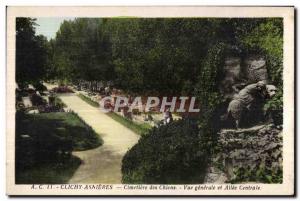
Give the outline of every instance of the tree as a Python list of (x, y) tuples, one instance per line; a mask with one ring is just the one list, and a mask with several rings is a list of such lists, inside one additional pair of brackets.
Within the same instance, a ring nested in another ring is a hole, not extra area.
[(27, 85), (27, 84), (39, 82), (39, 81), (44, 79), (45, 73), (47, 67), (48, 57), (48, 48), (47, 50), (48, 43), (47, 39), (43, 36), (36, 36), (35, 31), (34, 24), (36, 26), (35, 19), (29, 18), (17, 18), (16, 21), (16, 81), (20, 87)]
[(55, 40), (53, 40), (53, 60), (55, 64), (58, 78), (62, 79), (66, 79), (70, 81), (75, 81), (79, 79), (90, 80), (112, 80), (114, 75), (114, 70), (111, 61), (110, 50), (111, 46), (104, 32), (105, 30), (106, 19), (98, 19), (94, 18), (90, 19), (85, 19), (79, 18), (72, 21), (64, 21), (57, 33)]

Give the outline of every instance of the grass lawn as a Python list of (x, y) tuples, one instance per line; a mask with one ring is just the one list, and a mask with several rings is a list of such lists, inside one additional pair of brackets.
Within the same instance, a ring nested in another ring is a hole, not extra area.
[[(113, 112), (108, 112), (110, 113), (106, 113), (107, 115), (116, 121), (133, 131), (138, 134), (142, 135), (144, 134), (152, 128), (152, 126), (146, 123), (139, 124), (132, 121), (118, 114)], [(88, 97), (87, 97), (82, 94), (78, 94), (79, 97), (83, 100), (89, 104), (94, 107), (99, 107), (99, 103), (92, 100)]]
[(17, 168), (16, 177), (16, 184), (62, 184), (67, 183), (81, 163), (81, 161), (78, 157), (70, 156), (70, 158), (66, 159), (66, 160), (55, 163), (44, 163), (37, 165), (35, 165), (35, 167), (23, 169), (22, 170), (18, 169)]
[(105, 113), (109, 116), (116, 121), (120, 123), (131, 130), (138, 134), (143, 135), (152, 128), (152, 126), (146, 123), (138, 124), (124, 117), (120, 116), (120, 115), (113, 112), (109, 112), (111, 113)]
[(99, 107), (99, 103), (92, 100), (88, 97), (82, 94), (78, 94), (78, 98), (79, 97), (83, 100), (89, 104), (94, 107)]
[(71, 151), (80, 151), (95, 148), (103, 144), (103, 141), (97, 133), (74, 113), (62, 113), (59, 112), (55, 113), (27, 114), (16, 114), (16, 183), (20, 184), (41, 183), (66, 183), (70, 178), (81, 163), (80, 159), (71, 155)]

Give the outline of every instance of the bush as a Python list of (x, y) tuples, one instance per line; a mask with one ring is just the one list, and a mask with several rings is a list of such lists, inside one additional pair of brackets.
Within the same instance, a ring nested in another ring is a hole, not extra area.
[(66, 86), (58, 86), (60, 87), (56, 87), (51, 90), (52, 92), (57, 93), (74, 93), (74, 91)]
[(270, 115), (272, 119), (274, 124), (277, 125), (282, 125), (283, 123), (283, 93), (282, 89), (279, 89), (279, 90), (275, 96), (273, 97), (264, 105), (264, 109), (266, 113)]
[(31, 101), (33, 106), (43, 106), (47, 104), (47, 101), (40, 96), (34, 93), (34, 94), (31, 95), (30, 98)]
[(34, 87), (36, 91), (41, 91), (39, 92), (47, 91), (47, 87), (40, 82), (37, 82), (33, 84), (33, 88)]
[(90, 105), (94, 107), (99, 107), (99, 103), (95, 101), (94, 102), (91, 98), (80, 93), (78, 95), (79, 99), (80, 98), (86, 102)]
[(67, 107), (67, 105), (58, 97), (52, 94), (52, 96), (51, 94), (48, 98), (49, 100), (49, 105), (56, 106), (57, 108), (61, 109), (65, 107)]
[(206, 147), (206, 142), (201, 139), (196, 122), (188, 119), (176, 121), (169, 124), (152, 129), (148, 134), (143, 136), (133, 148), (127, 152), (123, 159), (122, 167), (123, 183), (166, 184), (202, 183), (204, 178), (208, 159), (208, 155)]

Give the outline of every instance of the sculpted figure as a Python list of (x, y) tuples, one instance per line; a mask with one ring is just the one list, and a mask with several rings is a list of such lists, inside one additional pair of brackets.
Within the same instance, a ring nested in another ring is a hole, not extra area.
[(229, 104), (227, 112), (228, 116), (230, 116), (235, 120), (236, 128), (240, 128), (242, 122), (245, 118), (249, 117), (249, 113), (250, 115), (252, 111), (258, 111), (260, 106), (263, 102), (265, 99), (267, 95), (266, 85), (264, 82), (260, 81), (259, 82), (252, 84), (249, 85), (242, 89), (233, 99)]
[(275, 97), (275, 95), (277, 92), (277, 88), (273, 85), (266, 85), (267, 90), (268, 98), (272, 98), (274, 95)]

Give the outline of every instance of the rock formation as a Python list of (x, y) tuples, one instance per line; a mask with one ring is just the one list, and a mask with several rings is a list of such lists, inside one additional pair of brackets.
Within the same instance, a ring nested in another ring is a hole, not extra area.
[(276, 182), (280, 179), (275, 176), (282, 174), (282, 132), (281, 128), (275, 127), (272, 123), (267, 125), (261, 125), (242, 130), (227, 129), (221, 130), (219, 134), (219, 145), (222, 152), (219, 156), (219, 159), (223, 167), (229, 181), (235, 182), (244, 181), (242, 182), (252, 181), (263, 182), (267, 183)]
[(225, 99), (232, 99), (235, 93), (236, 94), (244, 84), (245, 81), (243, 80), (241, 64), (241, 59), (238, 57), (227, 57), (226, 59), (225, 57), (224, 76), (224, 77), (221, 82), (220, 87), (220, 92), (224, 95)]
[[(223, 113), (220, 117), (222, 124), (227, 125), (223, 119), (228, 119), (229, 113), (234, 113), (238, 115), (231, 116), (231, 121), (240, 120), (241, 115), (251, 122), (245, 128), (233, 129), (229, 129), (226, 126), (221, 128), (217, 135), (218, 137), (217, 148), (219, 152), (215, 153), (208, 167), (205, 183), (223, 183), (227, 182), (234, 183), (254, 182), (267, 183), (278, 183), (282, 182), (282, 126), (276, 126), (268, 121), (264, 118), (263, 107), (267, 100), (276, 94), (276, 86), (268, 84), (268, 75), (266, 61), (261, 55), (251, 55), (244, 58), (234, 57), (225, 57), (224, 76), (220, 83), (219, 88), (220, 92), (224, 98), (224, 107), (228, 107), (228, 111), (227, 115)], [(263, 90), (256, 90), (256, 85), (259, 83), (263, 85)], [(246, 90), (248, 96), (243, 99)], [(233, 111), (242, 108), (239, 112)], [(248, 88), (255, 89), (249, 91)]]
[(268, 81), (268, 76), (266, 64), (266, 60), (261, 56), (257, 55), (253, 55), (248, 57), (244, 60), (244, 63), (243, 70), (248, 83), (254, 83), (260, 81), (264, 81), (266, 84)]
[(241, 58), (229, 56), (225, 58), (224, 67), (223, 78), (220, 84), (219, 88), (221, 93), (225, 99), (232, 99), (236, 93), (247, 85), (255, 83), (259, 81), (264, 81), (267, 85), (268, 81), (268, 75), (266, 65), (266, 60), (262, 56), (256, 55), (251, 55), (242, 60)]

